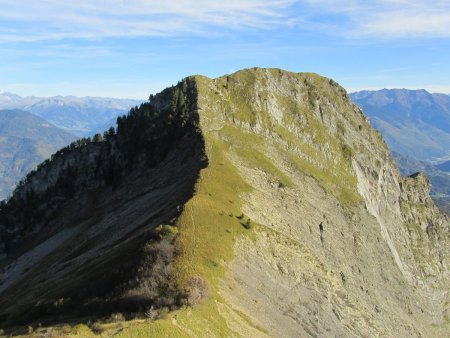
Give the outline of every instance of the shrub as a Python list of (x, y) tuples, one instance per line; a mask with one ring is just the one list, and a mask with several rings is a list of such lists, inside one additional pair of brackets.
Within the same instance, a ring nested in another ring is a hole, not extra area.
[(102, 323), (96, 322), (92, 324), (91, 324), (90, 328), (93, 333), (97, 335), (102, 334), (104, 331), (105, 330), (101, 324)]
[(345, 144), (342, 144), (341, 147), (342, 153), (345, 159), (347, 160), (351, 160), (352, 156), (353, 158), (354, 153), (353, 149), (349, 146)]
[(252, 228), (251, 220), (249, 219), (248, 218), (245, 222), (241, 222), (241, 224), (244, 228), (249, 230), (250, 229)]
[(159, 225), (159, 226), (155, 228), (154, 232), (161, 238), (167, 237), (172, 238), (176, 236), (178, 232), (178, 230), (176, 226), (168, 225)]
[(145, 311), (145, 316), (151, 321), (156, 320), (158, 318), (159, 314), (159, 312), (152, 306)]
[(115, 313), (111, 314), (110, 318), (109, 319), (110, 322), (122, 322), (126, 320), (123, 314), (119, 312), (120, 313)]
[(169, 308), (167, 307), (163, 307), (160, 311), (158, 317), (160, 319), (164, 320), (168, 318)]
[(77, 324), (74, 328), (75, 334), (81, 337), (92, 336), (93, 333), (89, 327), (84, 324)]
[(192, 306), (198, 304), (203, 300), (210, 297), (210, 288), (208, 282), (199, 276), (195, 276), (188, 280), (188, 289), (187, 298), (188, 304)]
[(72, 333), (72, 329), (70, 325), (64, 325), (62, 328), (61, 332), (64, 334), (70, 334)]
[(337, 130), (339, 134), (344, 135), (346, 131), (344, 124), (340, 121), (337, 124)]
[(171, 263), (173, 259), (174, 251), (174, 245), (172, 242), (172, 236), (167, 236), (158, 241), (151, 241), (145, 245), (141, 264), (137, 272), (137, 277), (132, 283), (131, 288), (127, 293), (126, 297), (132, 299), (143, 308), (147, 308), (150, 304), (157, 307), (170, 306), (177, 302), (177, 294), (175, 286), (171, 278)]

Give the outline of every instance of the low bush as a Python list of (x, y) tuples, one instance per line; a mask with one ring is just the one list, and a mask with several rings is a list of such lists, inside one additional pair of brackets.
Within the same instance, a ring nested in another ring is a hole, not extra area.
[(192, 306), (198, 304), (203, 300), (208, 298), (211, 296), (210, 289), (208, 282), (199, 276), (196, 276), (189, 279), (188, 283), (187, 300), (188, 304)]
[(244, 222), (241, 222), (241, 224), (244, 228), (249, 230), (250, 229), (252, 228), (252, 224), (250, 219), (248, 219)]

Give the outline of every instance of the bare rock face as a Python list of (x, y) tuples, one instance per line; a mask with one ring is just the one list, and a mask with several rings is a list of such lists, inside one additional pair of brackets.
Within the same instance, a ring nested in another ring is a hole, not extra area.
[[(94, 275), (97, 267), (129, 262), (124, 252), (142, 251), (150, 231), (170, 218), (177, 230), (171, 243), (175, 248), (169, 277), (180, 291), (187, 292), (197, 304), (179, 308), (162, 321), (143, 324), (139, 332), (176, 332), (181, 336), (264, 336), (287, 337), (445, 336), (448, 332), (449, 221), (434, 205), (429, 196), (429, 181), (423, 174), (402, 178), (380, 134), (373, 130), (361, 110), (351, 103), (344, 89), (331, 80), (310, 73), (292, 73), (276, 69), (249, 69), (215, 79), (195, 75), (151, 99), (152, 113), (164, 117), (165, 126), (178, 141), (148, 166), (144, 155), (130, 173), (121, 167), (123, 179), (112, 193), (93, 176), (80, 190), (62, 204), (55, 204), (51, 223), (40, 226), (37, 239), (29, 244), (29, 234), (9, 225), (9, 233), (15, 233), (14, 251), (1, 264), (4, 275), (0, 291), (0, 313), (5, 314), (12, 309), (20, 314), (23, 309), (13, 305), (13, 299), (20, 299), (24, 307), (37, 299), (38, 288), (33, 286), (31, 294), (26, 292), (26, 285), (54, 285), (56, 279), (65, 286), (63, 292), (48, 294), (47, 300), (66, 297), (74, 287), (86, 286), (88, 277)], [(48, 173), (40, 172), (17, 196), (26, 196), (27, 186), (39, 191), (41, 184), (59, 164), (55, 164)], [(56, 247), (72, 253), (66, 263), (43, 260)], [(89, 145), (75, 154), (86, 152), (84, 159), (106, 156), (102, 145)], [(125, 156), (121, 147), (120, 131), (110, 150), (115, 163)], [(33, 274), (27, 271), (56, 271), (57, 278), (40, 275), (39, 280), (30, 279)], [(93, 208), (95, 201), (88, 198), (94, 191), (101, 197), (101, 209)], [(77, 285), (66, 282), (83, 268), (83, 276)], [(137, 270), (123, 269), (128, 278), (132, 278)], [(145, 107), (130, 115), (145, 114)], [(176, 120), (181, 128), (169, 129)], [(111, 277), (104, 268), (105, 280)], [(42, 237), (49, 230), (53, 236)]]

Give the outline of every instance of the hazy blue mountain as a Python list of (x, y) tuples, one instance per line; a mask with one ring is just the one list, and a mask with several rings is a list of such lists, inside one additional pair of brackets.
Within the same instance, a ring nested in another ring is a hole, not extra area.
[(54, 125), (78, 136), (82, 136), (91, 135), (101, 129), (118, 116), (127, 113), (131, 107), (139, 105), (141, 101), (129, 99), (121, 99), (90, 97), (60, 96), (47, 98), (35, 97), (21, 97), (15, 94), (9, 93), (0, 93), (0, 109), (20, 109), (34, 114), (50, 122)]
[(411, 156), (418, 159), (436, 161), (450, 159), (450, 96), (443, 94), (431, 94), (424, 90), (385, 89), (376, 91), (362, 91), (350, 94), (353, 101), (362, 108), (369, 117), (373, 126), (381, 131), (390, 149), (404, 155)]
[(448, 161), (446, 161), (435, 166), (440, 170), (442, 171), (449, 172), (450, 174), (450, 160)]
[(38, 164), (48, 157), (54, 152), (77, 138), (76, 136), (56, 127), (43, 119), (30, 113), (18, 110), (0, 110), (0, 200), (6, 198), (9, 193), (13, 190), (17, 182)]

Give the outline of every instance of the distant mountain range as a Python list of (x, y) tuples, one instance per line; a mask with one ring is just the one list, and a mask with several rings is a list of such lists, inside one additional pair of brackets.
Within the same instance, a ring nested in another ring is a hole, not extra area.
[(57, 150), (66, 145), (78, 137), (53, 125), (41, 118), (30, 113), (18, 110), (0, 110), (0, 200), (4, 199), (14, 188), (18, 181), (37, 165)]
[(450, 96), (445, 94), (432, 94), (424, 90), (388, 89), (374, 91), (362, 91), (349, 94), (353, 101), (362, 108), (366, 115), (368, 115), (374, 128), (380, 130), (394, 157), (403, 175), (409, 175), (418, 171), (425, 172), (430, 179), (432, 186), (431, 195), (440, 208), (450, 214), (450, 159), (450, 110)]
[(140, 104), (139, 100), (89, 97), (59, 96), (46, 98), (38, 97), (24, 97), (11, 93), (0, 93), (0, 199), (6, 198), (9, 193), (13, 190), (17, 182), (38, 164), (48, 157), (54, 152), (80, 137), (91, 136), (98, 132), (103, 132), (115, 123), (117, 116), (125, 114), (133, 107)]
[(436, 166), (439, 170), (443, 171), (448, 172), (450, 173), (450, 160), (439, 164)]
[(141, 104), (141, 100), (90, 97), (58, 96), (46, 98), (38, 97), (22, 97), (18, 95), (10, 93), (0, 93), (0, 109), (18, 109), (29, 112), (46, 120), (56, 126), (78, 136), (89, 136), (100, 130), (103, 130), (110, 126), (106, 124), (113, 124), (117, 116), (127, 113), (131, 107)]
[(450, 159), (450, 96), (445, 94), (432, 94), (424, 90), (388, 89), (374, 91), (360, 91), (349, 95), (355, 103), (363, 108), (364, 112), (369, 116), (373, 127), (381, 131), (390, 149), (404, 155), (411, 156), (417, 159), (437, 162)]

